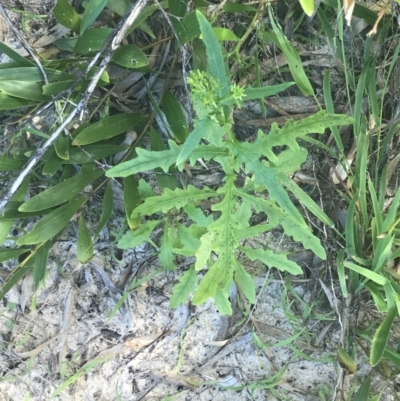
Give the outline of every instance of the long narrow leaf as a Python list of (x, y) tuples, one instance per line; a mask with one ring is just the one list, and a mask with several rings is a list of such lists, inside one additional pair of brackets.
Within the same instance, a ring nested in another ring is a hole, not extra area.
[(389, 311), (385, 319), (381, 324), (375, 334), (372, 343), (371, 351), (370, 356), (370, 362), (371, 366), (376, 366), (380, 361), (384, 353), (389, 334), (392, 325), (394, 320), (398, 313), (397, 307), (392, 307)]

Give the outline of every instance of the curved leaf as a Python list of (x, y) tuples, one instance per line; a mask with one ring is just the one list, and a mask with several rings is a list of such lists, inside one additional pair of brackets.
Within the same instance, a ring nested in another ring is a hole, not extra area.
[(86, 6), (82, 19), (80, 27), (80, 32), (82, 33), (96, 21), (96, 20), (107, 4), (108, 0), (89, 0), (86, 4)]
[(90, 233), (83, 218), (82, 219), (82, 215), (79, 220), (79, 224), (77, 244), (77, 258), (80, 263), (84, 264), (88, 262), (93, 256), (93, 244)]
[(73, 145), (86, 145), (116, 136), (141, 123), (147, 116), (146, 114), (124, 113), (106, 118), (104, 118), (82, 130), (73, 141)]
[(97, 29), (92, 29), (83, 33), (78, 39), (75, 45), (74, 49), (74, 53), (82, 53), (82, 54), (86, 53), (99, 51), (102, 47), (104, 43), (109, 36), (113, 32), (113, 28), (95, 28)]
[(376, 366), (380, 361), (384, 353), (388, 338), (390, 330), (392, 326), (394, 320), (398, 313), (396, 306), (391, 308), (388, 312), (386, 317), (377, 330), (373, 338), (370, 356), (370, 362), (371, 366)]
[(2, 156), (0, 156), (0, 171), (2, 172), (7, 171), (11, 171), (19, 169), (23, 166), (25, 162), (21, 160), (17, 160)]
[(140, 48), (133, 44), (123, 46), (119, 47), (115, 52), (112, 58), (112, 61), (121, 66), (128, 68), (138, 68), (146, 66), (149, 64), (149, 60), (147, 56), (142, 51)]
[(44, 217), (38, 222), (31, 232), (20, 238), (17, 242), (18, 245), (24, 245), (37, 244), (49, 240), (63, 230), (73, 216), (78, 210), (84, 202), (84, 198), (80, 198), (61, 206)]
[(51, 188), (48, 189), (33, 197), (21, 205), (18, 210), (22, 212), (33, 212), (48, 209), (66, 202), (73, 198), (88, 185), (104, 174), (104, 170), (96, 170), (83, 174), (79, 174), (60, 183)]
[(62, 25), (73, 30), (78, 33), (79, 32), (79, 28), (81, 24), (81, 19), (72, 6), (68, 2), (67, 0), (58, 0), (53, 10), (53, 15), (56, 20)]
[(206, 46), (206, 50), (208, 59), (208, 63), (211, 74), (214, 78), (221, 86), (221, 97), (225, 96), (230, 86), (229, 78), (225, 70), (225, 64), (223, 59), (220, 45), (217, 40), (214, 33), (210, 23), (209, 23), (204, 15), (200, 11), (196, 10), (196, 14), (200, 27), (202, 35), (202, 39)]

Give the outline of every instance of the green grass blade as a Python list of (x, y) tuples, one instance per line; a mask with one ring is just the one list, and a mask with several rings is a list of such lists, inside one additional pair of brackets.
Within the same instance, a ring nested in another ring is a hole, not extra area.
[(283, 34), (281, 30), (276, 23), (274, 17), (272, 13), (271, 8), (269, 8), (269, 14), (270, 20), (272, 27), (277, 39), (278, 43), (277, 43), (284, 54), (288, 62), (289, 68), (292, 74), (295, 81), (302, 93), (306, 96), (314, 96), (314, 92), (311, 84), (303, 68), (302, 62), (300, 57), (297, 51), (293, 46)]
[(390, 331), (394, 320), (398, 313), (397, 307), (392, 307), (389, 311), (385, 319), (381, 324), (375, 334), (372, 343), (371, 351), (370, 356), (370, 362), (371, 366), (376, 366), (381, 360), (384, 353)]

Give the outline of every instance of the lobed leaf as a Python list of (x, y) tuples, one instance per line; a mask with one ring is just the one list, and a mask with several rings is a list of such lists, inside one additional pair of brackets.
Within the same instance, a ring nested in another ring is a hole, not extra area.
[(172, 290), (172, 295), (170, 299), (170, 305), (173, 309), (177, 307), (188, 300), (190, 294), (194, 292), (196, 287), (197, 281), (197, 272), (192, 265), (191, 268), (182, 274), (179, 279), (179, 283), (174, 286)]
[(180, 208), (189, 203), (196, 203), (201, 200), (218, 195), (216, 192), (206, 187), (202, 189), (198, 189), (190, 185), (185, 189), (180, 189), (178, 188), (171, 192), (167, 187), (162, 195), (149, 198), (146, 199), (144, 203), (137, 207), (133, 212), (130, 218), (135, 218), (147, 215), (151, 215), (158, 212), (167, 212), (173, 208)]
[[(121, 163), (107, 171), (106, 176), (111, 177), (124, 177), (141, 172), (151, 170), (161, 166), (164, 172), (168, 172), (170, 166), (175, 163), (181, 151), (181, 147), (172, 141), (169, 141), (170, 150), (152, 152), (139, 148), (136, 149), (137, 157), (124, 163)], [(199, 158), (207, 160), (228, 155), (228, 149), (217, 147), (213, 145), (200, 145), (194, 150), (192, 152), (189, 158), (192, 164)]]
[(270, 250), (245, 248), (244, 246), (239, 249), (247, 255), (251, 261), (259, 260), (260, 261), (269, 267), (274, 267), (281, 271), (286, 271), (294, 275), (302, 274), (303, 272), (300, 266), (294, 262), (289, 260), (286, 255), (282, 254), (277, 254)]
[(150, 238), (151, 234), (156, 227), (162, 222), (157, 220), (151, 220), (153, 221), (148, 221), (144, 224), (140, 225), (137, 230), (133, 231), (127, 231), (121, 238), (118, 243), (118, 248), (123, 249), (130, 249), (140, 245), (145, 241), (151, 241)]
[(251, 276), (240, 263), (237, 263), (236, 269), (234, 277), (236, 283), (251, 304), (255, 304), (256, 298), (256, 290), (254, 281)]

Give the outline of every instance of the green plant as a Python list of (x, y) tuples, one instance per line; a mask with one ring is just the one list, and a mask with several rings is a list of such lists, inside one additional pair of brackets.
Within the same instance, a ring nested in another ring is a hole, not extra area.
[[(296, 171), (305, 160), (308, 152), (299, 146), (297, 139), (305, 138), (309, 133), (323, 133), (327, 127), (352, 123), (352, 118), (341, 115), (331, 115), (321, 112), (297, 122), (290, 121), (281, 129), (274, 123), (268, 135), (259, 130), (257, 139), (252, 143), (238, 142), (232, 131), (231, 111), (234, 105), (240, 106), (245, 99), (255, 99), (278, 93), (293, 83), (257, 88), (240, 88), (230, 83), (221, 51), (210, 24), (200, 12), (196, 12), (208, 58), (208, 72), (192, 71), (189, 80), (193, 104), (197, 117), (194, 129), (181, 147), (170, 140), (168, 150), (155, 152), (137, 148), (137, 157), (112, 168), (105, 174), (110, 177), (128, 177), (143, 171), (160, 167), (166, 172), (174, 163), (181, 172), (187, 159), (192, 165), (200, 158), (218, 163), (226, 174), (221, 187), (215, 190), (206, 187), (199, 189), (192, 186), (182, 189), (171, 190), (166, 187), (161, 195), (147, 197), (144, 203), (135, 208), (131, 215), (132, 219), (154, 216), (134, 231), (128, 231), (117, 244), (124, 250), (151, 239), (152, 230), (161, 225), (164, 231), (158, 248), (160, 262), (164, 269), (175, 269), (174, 255), (194, 256), (197, 260), (183, 275), (173, 291), (171, 306), (175, 307), (186, 301), (190, 294), (194, 292), (193, 303), (198, 305), (210, 298), (214, 299), (221, 313), (230, 314), (229, 292), (234, 280), (251, 304), (255, 302), (255, 284), (240, 259), (239, 254), (253, 261), (257, 260), (268, 266), (299, 275), (303, 270), (283, 254), (276, 253), (266, 245), (261, 249), (253, 249), (244, 245), (244, 240), (270, 230), (280, 225), (286, 233), (325, 260), (325, 252), (319, 241), (313, 234), (287, 193), (285, 186), (312, 211), (329, 224), (329, 220), (310, 198), (286, 176), (289, 172)], [(264, 212), (268, 217), (268, 223), (251, 226), (250, 219), (254, 212)], [(210, 217), (205, 215), (200, 205), (206, 199), (210, 199), (212, 204)], [(189, 220), (187, 225), (177, 220), (176, 210), (184, 210)], [(246, 180), (242, 188), (236, 184), (239, 172), (245, 172)], [(289, 147), (278, 154), (273, 149), (279, 146)], [(206, 272), (199, 284), (197, 276), (200, 271)]]
[[(396, 190), (388, 206), (387, 201), (387, 190), (390, 179), (399, 160), (388, 163), (386, 159), (391, 141), (396, 132), (396, 125), (385, 126), (383, 122), (387, 117), (384, 106), (389, 85), (400, 50), (397, 38), (393, 38), (394, 48), (393, 54), (387, 54), (392, 59), (384, 61), (389, 67), (381, 73), (381, 89), (380, 94), (376, 75), (378, 56), (372, 51), (372, 39), (368, 38), (365, 42), (363, 58), (359, 65), (355, 65), (356, 61), (346, 58), (343, 27), (343, 16), (338, 14), (338, 41), (334, 40), (333, 31), (326, 23), (326, 17), (320, 8), (318, 14), (333, 50), (344, 66), (348, 100), (354, 119), (353, 129), (356, 153), (354, 167), (349, 166), (339, 132), (333, 129), (338, 155), (338, 165), (342, 164), (349, 177), (347, 185), (338, 187), (348, 204), (344, 231), (345, 247), (337, 253), (337, 270), (343, 297), (359, 297), (364, 289), (369, 293), (378, 311), (384, 313), (385, 317), (381, 323), (376, 322), (369, 330), (352, 327), (351, 331), (372, 344), (369, 357), (371, 366), (376, 366), (383, 358), (392, 362), (396, 367), (400, 369), (400, 357), (398, 353), (388, 348), (387, 344), (393, 323), (400, 311), (400, 295), (399, 276), (396, 270), (388, 266), (394, 263), (400, 253), (397, 248), (400, 232), (397, 227), (399, 222), (400, 189)], [(324, 79), (324, 88), (325, 102), (329, 111), (334, 110), (330, 86), (330, 73), (327, 72)], [(398, 119), (398, 112), (393, 117)], [(352, 346), (355, 351), (355, 344), (351, 342)], [(359, 68), (359, 74), (354, 73)], [(363, 104), (368, 106), (363, 110)]]

